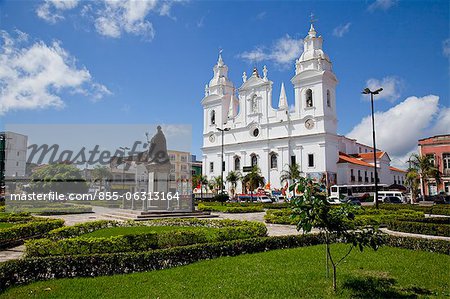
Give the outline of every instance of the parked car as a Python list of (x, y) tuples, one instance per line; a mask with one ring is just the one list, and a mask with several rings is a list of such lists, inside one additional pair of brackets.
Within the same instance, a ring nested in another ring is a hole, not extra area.
[(382, 202), (385, 203), (400, 204), (404, 203), (402, 201), (399, 197), (395, 196), (386, 196), (382, 198)]
[(257, 196), (257, 200), (256, 200), (257, 202), (266, 203), (272, 203), (272, 200), (267, 196)]
[(361, 202), (360, 199), (361, 198), (348, 196), (344, 198), (341, 202), (346, 203), (353, 205), (356, 205), (361, 206)]
[(327, 199), (327, 201), (331, 204), (341, 204), (341, 202), (338, 197), (333, 196), (329, 196)]

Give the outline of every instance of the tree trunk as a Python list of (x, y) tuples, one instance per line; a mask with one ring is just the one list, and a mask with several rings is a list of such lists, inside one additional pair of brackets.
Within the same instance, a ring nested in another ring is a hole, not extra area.
[(336, 277), (336, 266), (335, 264), (331, 265), (333, 266), (333, 289), (336, 293), (337, 288), (336, 281), (337, 280)]
[(329, 259), (328, 255), (329, 249), (329, 245), (328, 234), (324, 235), (326, 236), (326, 278), (329, 278)]

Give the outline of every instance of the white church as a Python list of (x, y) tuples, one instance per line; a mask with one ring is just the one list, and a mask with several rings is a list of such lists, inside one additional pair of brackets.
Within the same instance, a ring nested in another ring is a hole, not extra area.
[[(279, 189), (283, 187), (280, 181), (280, 176), (283, 170), (287, 170), (290, 164), (297, 163), (300, 167), (302, 175), (312, 177), (327, 183), (328, 187), (334, 184), (373, 184), (373, 162), (367, 153), (373, 151), (371, 147), (337, 134), (336, 93), (337, 78), (333, 72), (331, 60), (322, 48), (323, 40), (312, 25), (304, 41), (304, 51), (295, 63), (295, 75), (290, 79), (294, 89), (295, 103), (293, 110), (288, 104), (284, 84), (282, 83), (277, 107), (272, 107), (272, 92), (273, 82), (269, 80), (267, 68), (262, 69), (261, 75), (255, 67), (249, 78), (244, 71), (242, 78), (243, 84), (236, 90), (234, 85), (228, 78), (228, 69), (220, 53), (217, 63), (213, 68), (214, 76), (205, 87), (205, 95), (201, 102), (204, 110), (202, 173), (210, 179), (221, 175), (222, 147), (222, 135), (223, 139), (224, 179), (230, 171), (239, 171), (244, 176), (243, 167), (257, 165), (266, 181), (266, 188)], [(390, 166), (389, 156), (384, 152), (377, 152), (378, 176), (382, 184), (403, 184), (405, 172)], [(243, 191), (238, 183), (238, 193)]]

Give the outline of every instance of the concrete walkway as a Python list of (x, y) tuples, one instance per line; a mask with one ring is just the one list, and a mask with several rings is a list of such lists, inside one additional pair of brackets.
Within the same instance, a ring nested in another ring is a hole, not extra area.
[[(211, 213), (219, 217), (213, 219), (224, 219), (241, 220), (256, 221), (264, 223), (268, 230), (268, 235), (271, 236), (296, 235), (302, 233), (296, 230), (296, 226), (292, 225), (270, 224), (264, 222), (264, 219), (265, 212), (253, 213), (242, 213), (238, 214), (224, 213)], [(65, 215), (45, 216), (49, 218), (64, 219), (66, 225), (72, 225), (80, 223), (98, 220), (114, 220), (123, 221), (122, 219), (104, 216), (118, 210), (109, 208), (93, 206), (93, 213), (79, 214)], [(22, 257), (26, 246), (22, 245), (4, 251), (0, 251), (0, 262), (17, 259)], [(443, 240), (450, 241), (450, 237), (446, 237), (414, 234), (392, 231), (385, 229), (380, 229), (385, 233), (397, 236), (403, 236), (416, 237), (428, 239)], [(319, 230), (313, 229), (312, 233), (317, 233)]]

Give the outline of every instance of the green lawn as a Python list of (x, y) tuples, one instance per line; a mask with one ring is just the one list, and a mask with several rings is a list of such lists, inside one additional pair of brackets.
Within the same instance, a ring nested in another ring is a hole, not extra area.
[[(12, 288), (0, 297), (7, 298), (22, 298), (26, 297), (49, 298), (226, 298), (348, 298), (395, 298), (440, 297), (450, 296), (450, 257), (446, 255), (386, 247), (376, 252), (369, 250), (363, 252), (355, 251), (338, 267), (338, 293), (333, 295), (331, 280), (325, 278), (324, 263), (324, 245), (285, 250), (278, 250), (262, 253), (204, 261), (181, 267), (151, 272), (91, 278), (64, 279), (40, 282), (25, 286)], [(347, 247), (342, 244), (332, 246), (332, 250), (343, 254)]]
[(13, 226), (17, 224), (14, 223), (0, 222), (0, 229), (12, 227)]
[(79, 237), (107, 237), (121, 235), (142, 234), (152, 232), (160, 233), (161, 232), (175, 231), (188, 230), (193, 231), (191, 230), (205, 229), (213, 231), (217, 229), (210, 228), (200, 227), (175, 226), (138, 226), (134, 227), (114, 227), (101, 229), (87, 234), (82, 235)]

